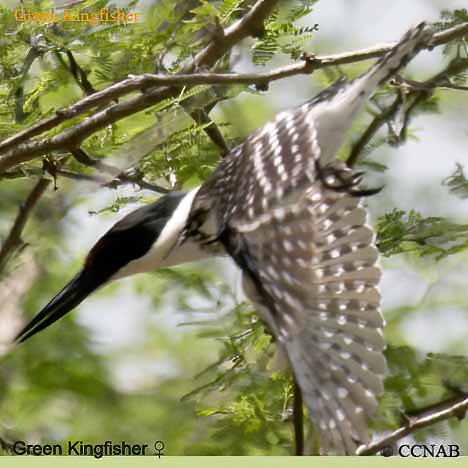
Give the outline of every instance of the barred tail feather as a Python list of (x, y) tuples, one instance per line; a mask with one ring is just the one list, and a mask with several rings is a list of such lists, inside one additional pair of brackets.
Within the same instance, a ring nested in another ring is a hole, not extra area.
[(406, 33), (399, 42), (380, 59), (369, 71), (347, 84), (341, 82), (337, 83), (304, 106), (306, 111), (310, 114), (309, 120), (315, 122), (317, 129), (317, 135), (318, 145), (321, 150), (320, 161), (324, 166), (334, 159), (337, 151), (343, 142), (344, 136), (358, 113), (380, 84), (387, 80), (403, 67), (422, 49), (427, 46), (432, 37), (432, 29), (424, 23), (420, 24)]
[(368, 78), (369, 87), (375, 88), (380, 84), (386, 81), (411, 61), (418, 52), (427, 47), (433, 35), (433, 29), (424, 22), (421, 22), (415, 27), (406, 32), (399, 42), (388, 51), (366, 74)]

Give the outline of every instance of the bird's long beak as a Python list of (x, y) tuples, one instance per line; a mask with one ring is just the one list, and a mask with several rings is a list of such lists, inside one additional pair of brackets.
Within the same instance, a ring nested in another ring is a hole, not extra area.
[(18, 344), (23, 342), (27, 339), (49, 326), (79, 305), (84, 299), (100, 285), (93, 281), (88, 272), (81, 270), (34, 318), (33, 318), (15, 338), (14, 342)]

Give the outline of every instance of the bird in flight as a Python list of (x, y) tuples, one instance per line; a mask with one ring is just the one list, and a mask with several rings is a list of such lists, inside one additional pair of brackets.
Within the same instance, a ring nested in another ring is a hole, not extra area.
[(50, 325), (75, 308), (95, 290), (116, 279), (217, 255), (230, 255), (242, 272), (244, 292), (286, 352), (310, 415), (319, 435), (321, 450), (326, 453), (355, 454), (357, 446), (370, 442), (367, 422), (375, 413), (378, 405), (376, 395), (382, 393), (386, 364), (383, 352), (385, 345), (382, 333), (384, 321), (380, 311), (378, 252), (373, 244), (374, 232), (366, 223), (367, 214), (360, 197), (377, 192), (358, 188), (362, 174), (351, 171), (336, 155), (353, 120), (375, 90), (411, 60), (432, 38), (432, 29), (422, 22), (410, 30), (367, 72), (349, 83), (339, 81), (302, 106), (284, 112), (252, 133), (226, 156), (205, 183), (188, 192), (173, 192), (131, 213), (115, 224), (91, 249), (81, 270), (18, 334), (15, 341), (21, 343)]

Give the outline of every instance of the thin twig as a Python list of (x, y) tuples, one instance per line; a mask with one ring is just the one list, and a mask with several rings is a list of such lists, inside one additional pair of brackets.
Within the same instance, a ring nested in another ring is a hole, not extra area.
[(165, 194), (169, 192), (170, 190), (148, 182), (144, 180), (144, 176), (141, 172), (137, 172), (133, 169), (126, 171), (122, 171), (116, 167), (103, 162), (97, 159), (91, 158), (82, 148), (71, 148), (70, 152), (78, 162), (84, 165), (95, 168), (100, 171), (109, 174), (114, 178), (112, 180), (103, 184), (103, 185), (110, 188), (115, 188), (124, 184), (133, 184), (138, 186), (143, 189), (151, 190), (157, 193)]
[(128, 184), (132, 184), (136, 185), (142, 189), (150, 190), (151, 191), (162, 194), (168, 194), (171, 190), (165, 188), (155, 184), (145, 181), (143, 174), (138, 171), (133, 170), (124, 171), (111, 181), (103, 185), (110, 188), (115, 188), (121, 185)]
[(403, 98), (401, 89), (396, 98), (390, 106), (375, 117), (361, 136), (353, 145), (347, 160), (348, 167), (353, 167), (359, 157), (360, 153), (379, 129), (396, 115), (404, 103), (410, 103), (406, 108), (403, 120), (403, 125), (397, 142), (404, 141), (412, 112), (433, 93), (435, 89), (447, 82), (450, 77), (457, 75), (468, 68), (468, 59), (455, 59), (443, 70), (431, 78), (423, 82), (418, 82), (410, 80), (403, 80), (399, 78), (400, 83), (406, 86), (409, 90)]
[[(78, 85), (82, 90), (86, 96), (90, 95), (95, 93), (96, 91), (88, 79), (87, 73), (83, 70), (77, 62), (72, 52), (68, 48), (62, 47), (59, 49), (54, 51), (54, 54), (58, 61), (68, 70), (69, 70)], [(67, 64), (61, 55), (62, 51), (66, 55), (69, 61), (69, 64)]]
[(96, 92), (96, 91), (88, 79), (88, 75), (81, 67), (77, 62), (74, 56), (70, 50), (64, 47), (63, 50), (67, 56), (70, 63), (69, 69), (75, 79), (77, 83), (86, 95), (90, 95)]
[(296, 456), (304, 456), (304, 421), (303, 402), (303, 398), (302, 393), (300, 387), (295, 378), (294, 377), (293, 413), (293, 420), (295, 439), (295, 452)]
[(191, 118), (199, 125), (205, 125), (204, 130), (207, 135), (211, 140), (221, 150), (223, 157), (229, 153), (230, 149), (221, 132), (219, 128), (213, 121), (209, 116), (207, 112), (202, 108), (198, 108), (191, 110), (187, 110)]
[(108, 184), (108, 181), (103, 177), (75, 172), (66, 170), (59, 169), (55, 171), (56, 175), (75, 180), (87, 181), (92, 182), (103, 185)]
[(27, 220), (34, 207), (45, 191), (51, 180), (41, 177), (37, 182), (29, 195), (23, 204), (20, 206), (18, 214), (11, 229), (0, 250), (0, 274), (4, 271), (7, 263), (17, 249), (21, 247), (23, 243), (21, 236)]
[(30, 167), (20, 166), (15, 169), (10, 171), (0, 172), (0, 182), (2, 179), (11, 180), (21, 178), (29, 178), (32, 176), (39, 176), (43, 174), (43, 169), (36, 167)]
[(376, 116), (375, 117), (360, 137), (353, 145), (346, 162), (348, 167), (352, 168), (356, 162), (361, 152), (371, 139), (384, 123), (393, 118), (400, 108), (403, 101), (401, 94), (399, 93), (391, 105), (385, 110)]
[(10, 443), (4, 440), (4, 439), (0, 437), (0, 449), (9, 454), (13, 453), (13, 444)]
[(15, 119), (17, 123), (22, 123), (27, 116), (27, 115), (24, 111), (23, 104), (24, 106), (24, 81), (29, 70), (36, 59), (45, 53), (45, 46), (41, 42), (41, 38), (33, 37), (31, 40), (31, 48), (30, 48), (23, 64), (20, 72), (21, 82), (17, 89), (15, 93)]
[[(115, 178), (109, 181), (109, 179), (104, 177), (74, 172), (72, 171), (60, 169), (55, 169), (54, 172), (55, 175), (75, 180), (92, 182), (105, 187), (113, 188), (113, 189), (126, 184), (136, 185), (142, 189), (145, 189), (153, 191), (157, 193), (168, 193), (169, 190), (144, 180), (143, 175), (139, 174), (132, 174), (126, 171)], [(21, 167), (18, 169), (1, 173), (0, 174), (0, 180), (5, 179), (9, 180), (21, 178), (29, 178), (32, 176), (38, 176), (44, 173), (43, 169), (37, 168), (27, 168)]]
[(468, 34), (468, 23), (464, 23), (453, 27), (435, 34), (431, 42), (431, 46), (435, 47), (449, 42), (457, 38), (460, 38)]
[(445, 420), (455, 417), (460, 420), (464, 418), (468, 407), (468, 395), (463, 395), (462, 397), (458, 397), (453, 401), (441, 409), (437, 406), (435, 410), (427, 412), (423, 415), (416, 417), (408, 416), (406, 424), (378, 442), (369, 444), (365, 446), (361, 446), (356, 453), (358, 455), (373, 455), (388, 447), (392, 447), (397, 441), (411, 434), (418, 429), (424, 428)]
[(459, 85), (449, 82), (445, 83), (441, 83), (440, 87), (441, 87), (454, 90), (468, 91), (468, 86), (460, 85)]

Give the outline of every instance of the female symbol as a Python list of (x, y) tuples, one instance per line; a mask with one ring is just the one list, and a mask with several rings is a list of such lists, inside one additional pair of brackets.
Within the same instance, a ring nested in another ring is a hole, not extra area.
[(161, 452), (163, 451), (165, 446), (163, 442), (161, 441), (157, 441), (154, 443), (154, 447), (157, 453), (155, 453), (156, 456), (157, 454), (160, 459), (161, 455), (165, 455)]

